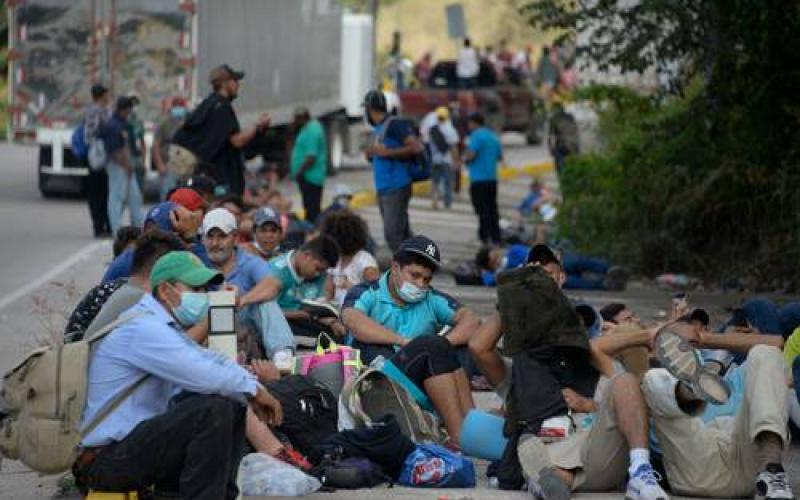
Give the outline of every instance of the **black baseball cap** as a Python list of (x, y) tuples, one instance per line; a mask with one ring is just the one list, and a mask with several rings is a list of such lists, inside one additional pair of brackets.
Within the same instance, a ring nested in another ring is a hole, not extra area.
[(127, 110), (131, 109), (135, 106), (136, 102), (130, 97), (122, 96), (117, 99), (115, 107), (117, 111)]
[(214, 85), (228, 79), (239, 80), (243, 80), (246, 74), (242, 71), (237, 71), (233, 69), (227, 64), (223, 64), (211, 70), (209, 77), (209, 82)]
[(535, 264), (546, 265), (551, 263), (555, 263), (561, 266), (561, 261), (553, 250), (545, 244), (538, 244), (533, 246), (528, 255), (527, 262), (529, 264)]
[(193, 189), (199, 193), (213, 195), (216, 187), (216, 183), (214, 179), (204, 174), (198, 174), (193, 176), (186, 181), (185, 186)]
[(426, 236), (418, 235), (403, 241), (395, 255), (399, 255), (405, 253), (415, 254), (424, 258), (432, 264), (435, 268), (439, 268), (441, 265), (440, 251), (435, 242)]
[(387, 112), (388, 108), (386, 98), (382, 91), (378, 90), (371, 90), (367, 92), (364, 98), (363, 104), (366, 109), (370, 109), (381, 112)]

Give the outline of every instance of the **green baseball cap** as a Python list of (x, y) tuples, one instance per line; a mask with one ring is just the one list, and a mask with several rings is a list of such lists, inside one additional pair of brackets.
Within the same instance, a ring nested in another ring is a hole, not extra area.
[(188, 251), (171, 251), (159, 258), (154, 265), (150, 275), (150, 283), (153, 290), (161, 283), (169, 281), (177, 281), (193, 287), (200, 287), (208, 284), (217, 285), (224, 281), (224, 277), (220, 272), (207, 268), (196, 255)]

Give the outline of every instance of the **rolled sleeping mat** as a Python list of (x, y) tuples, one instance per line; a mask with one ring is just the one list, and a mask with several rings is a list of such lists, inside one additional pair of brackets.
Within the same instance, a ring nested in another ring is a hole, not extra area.
[(503, 434), (505, 419), (482, 410), (472, 409), (467, 414), (462, 426), (460, 441), (460, 446), (464, 454), (474, 457), (494, 461), (501, 459), (508, 440)]

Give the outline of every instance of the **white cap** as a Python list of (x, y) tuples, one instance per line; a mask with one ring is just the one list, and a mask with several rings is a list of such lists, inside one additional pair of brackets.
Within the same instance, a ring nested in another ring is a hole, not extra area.
[(231, 212), (224, 208), (217, 208), (210, 211), (204, 217), (202, 225), (202, 232), (205, 236), (211, 229), (218, 228), (226, 234), (228, 234), (237, 229), (237, 225), (235, 217)]
[(351, 189), (347, 184), (339, 183), (335, 185), (334, 197), (347, 196), (353, 196), (353, 193)]

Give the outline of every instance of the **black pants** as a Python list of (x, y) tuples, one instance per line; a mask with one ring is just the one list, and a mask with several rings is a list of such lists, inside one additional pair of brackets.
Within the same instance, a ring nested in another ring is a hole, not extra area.
[(98, 236), (105, 233), (110, 233), (110, 225), (108, 217), (108, 178), (105, 170), (93, 171), (90, 167), (89, 174), (86, 179), (86, 188), (88, 204), (93, 227), (94, 235)]
[(501, 240), (499, 221), (499, 215), (497, 201), (497, 181), (483, 181), (481, 182), (473, 182), (470, 186), (470, 195), (474, 210), (479, 220), (479, 224), (478, 237), (482, 242), (500, 244)]
[(397, 251), (403, 241), (411, 237), (411, 233), (408, 210), (410, 200), (412, 193), (412, 186), (410, 185), (403, 188), (378, 194), (378, 203), (383, 222), (385, 239), (390, 249), (393, 253)]
[(422, 390), (425, 379), (439, 375), (453, 372), (462, 367), (456, 350), (445, 337), (434, 335), (422, 335), (417, 337), (396, 352), (392, 346), (380, 344), (367, 344), (354, 340), (353, 347), (361, 350), (361, 359), (366, 364), (371, 363), (374, 358), (380, 355), (389, 360), (413, 382)]
[(305, 212), (305, 220), (315, 225), (321, 211), (321, 204), (323, 188), (307, 181), (302, 178), (298, 178), (297, 182), (301, 192), (302, 200)]
[(236, 478), (245, 438), (245, 406), (218, 395), (182, 394), (176, 398), (171, 408), (164, 414), (142, 422), (124, 439), (101, 449), (93, 463), (75, 469), (76, 479), (88, 488), (104, 491), (140, 491), (154, 485), (157, 491), (178, 492), (180, 498), (216, 500), (234, 500), (238, 494)]

